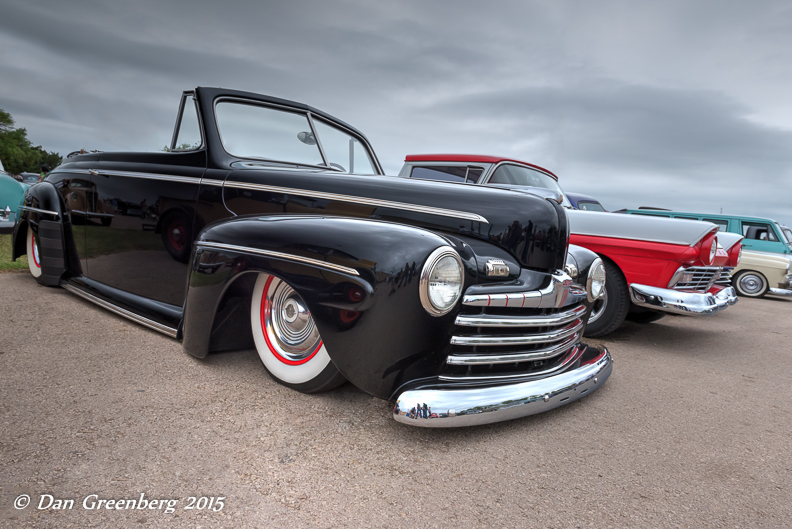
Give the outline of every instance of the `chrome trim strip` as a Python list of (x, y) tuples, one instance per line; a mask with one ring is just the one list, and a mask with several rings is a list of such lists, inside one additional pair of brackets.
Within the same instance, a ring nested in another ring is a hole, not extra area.
[(361, 275), (355, 269), (311, 258), (278, 252), (248, 247), (219, 243), (201, 241), (196, 243), (196, 246), (204, 248), (227, 250), (243, 253), (261, 255), (308, 264), (330, 270), (357, 276)]
[(559, 364), (542, 371), (534, 372), (511, 374), (513, 375), (440, 375), (438, 378), (445, 381), (474, 381), (491, 380), (495, 381), (502, 380), (523, 379), (547, 375), (560, 371), (564, 369), (576, 361), (579, 357), (582, 350), (580, 345), (576, 345), (570, 352)]
[(785, 296), (792, 296), (792, 290), (788, 289), (776, 288), (769, 288), (769, 293), (774, 295)]
[(475, 221), (482, 222), (489, 224), (488, 220), (482, 216), (472, 213), (398, 202), (355, 196), (344, 195), (303, 189), (299, 189), (231, 181), (226, 180), (224, 186), (242, 189), (248, 189), (266, 191), (322, 199), (404, 210)]
[(60, 215), (58, 212), (31, 207), (25, 206), (19, 206), (19, 209), (23, 211), (32, 212), (42, 214), (54, 215), (55, 217), (59, 217)]
[[(543, 379), (484, 388), (453, 389), (449, 388), (407, 390), (399, 395), (392, 414), (396, 421), (407, 425), (433, 428), (470, 426), (503, 421), (540, 413), (568, 404), (594, 392), (606, 382), (612, 372), (612, 359), (607, 349), (603, 348), (602, 352), (578, 368)], [(426, 419), (411, 418), (408, 414), (410, 408), (415, 402), (426, 403), (438, 417)], [(405, 409), (400, 409), (399, 403), (403, 403)]]
[(556, 314), (527, 316), (507, 316), (486, 314), (472, 315), (458, 315), (455, 321), (455, 325), (461, 326), (480, 327), (530, 327), (560, 325), (568, 323), (583, 316), (586, 311), (586, 307), (582, 305), (568, 311)]
[(173, 338), (177, 338), (177, 329), (172, 328), (157, 322), (153, 321), (101, 299), (67, 282), (62, 282), (61, 286), (68, 291), (75, 294), (80, 297), (112, 312), (151, 329), (167, 335)]
[(573, 336), (557, 345), (550, 347), (533, 351), (525, 352), (518, 352), (503, 354), (490, 354), (448, 355), (446, 363), (452, 365), (478, 365), (505, 364), (549, 359), (557, 356), (567, 350), (580, 341), (580, 334), (576, 332)]
[(654, 310), (676, 314), (693, 316), (714, 314), (735, 304), (738, 300), (735, 289), (731, 287), (724, 288), (716, 294), (667, 289), (637, 284), (629, 284), (629, 290), (631, 299), (633, 303), (639, 306)]
[(564, 339), (573, 335), (583, 328), (584, 324), (583, 319), (577, 319), (572, 323), (561, 329), (543, 333), (524, 335), (486, 335), (452, 336), (450, 342), (453, 345), (472, 346), (494, 346), (523, 345), (552, 342)]
[(146, 179), (178, 182), (183, 183), (200, 184), (202, 179), (197, 177), (192, 177), (171, 175), (151, 173), (129, 172), (125, 171), (105, 170), (98, 169), (100, 170), (95, 170), (99, 175), (106, 176), (115, 176)]

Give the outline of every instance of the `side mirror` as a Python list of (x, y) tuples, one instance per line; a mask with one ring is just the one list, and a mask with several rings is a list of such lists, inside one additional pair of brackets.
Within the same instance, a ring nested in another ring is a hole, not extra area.
[(316, 140), (314, 135), (312, 132), (302, 131), (304, 132), (299, 132), (297, 136), (299, 140), (303, 143), (307, 145), (316, 145)]

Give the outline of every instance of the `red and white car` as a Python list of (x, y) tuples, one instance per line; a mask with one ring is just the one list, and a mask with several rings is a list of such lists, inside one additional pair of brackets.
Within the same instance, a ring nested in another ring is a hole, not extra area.
[(604, 260), (607, 277), (605, 295), (594, 304), (586, 331), (586, 336), (602, 336), (615, 330), (627, 319), (641, 323), (656, 321), (668, 313), (686, 315), (714, 314), (737, 302), (736, 292), (729, 284), (728, 271), (739, 263), (742, 236), (718, 231), (717, 225), (708, 222), (633, 215), (629, 216), (606, 213), (573, 210), (553, 173), (539, 166), (513, 159), (489, 156), (449, 154), (407, 155), (400, 177), (445, 181), (463, 185), (481, 185), (498, 186), (554, 198), (566, 205), (570, 227), (570, 242), (596, 252)]

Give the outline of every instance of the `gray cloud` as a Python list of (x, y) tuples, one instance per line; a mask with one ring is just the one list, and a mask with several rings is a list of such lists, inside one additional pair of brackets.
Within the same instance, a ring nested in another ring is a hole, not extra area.
[(397, 172), (405, 154), (416, 152), (468, 152), (508, 155), (545, 166), (558, 174), (565, 189), (599, 196), (608, 207), (652, 205), (692, 210), (770, 215), (792, 224), (789, 210), (792, 106), (787, 93), (792, 81), (792, 9), (782, 2), (658, 2), (638, 4), (612, 0), (590, 4), (575, 2), (423, 2), (375, 3), (359, 1), (250, 3), (244, 1), (171, 3), (148, 0), (124, 4), (79, 0), (73, 2), (5, 0), (0, 18), (0, 108), (10, 111), (36, 144), (64, 153), (83, 147), (107, 150), (157, 150), (169, 141), (180, 91), (202, 84), (262, 92), (315, 105), (364, 130), (389, 173)]

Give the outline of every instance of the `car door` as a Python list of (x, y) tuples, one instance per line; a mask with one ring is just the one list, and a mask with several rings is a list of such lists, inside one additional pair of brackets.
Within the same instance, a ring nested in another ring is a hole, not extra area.
[(201, 227), (201, 222), (196, 223), (195, 206), (200, 182), (206, 167), (206, 155), (194, 100), (191, 93), (185, 93), (182, 98), (175, 132), (168, 152), (137, 153), (102, 153), (99, 162), (89, 171), (93, 194), (92, 209), (86, 216), (85, 231), (87, 262), (87, 277), (102, 284), (146, 298), (181, 307), (184, 302), (188, 272), (188, 262), (194, 239)]
[(744, 238), (742, 242), (744, 248), (751, 250), (778, 253), (784, 253), (783, 245), (771, 224), (767, 222), (755, 221), (741, 221), (741, 227)]
[(93, 167), (99, 160), (98, 154), (91, 155), (83, 155), (84, 161), (75, 164), (71, 164), (67, 170), (57, 168), (47, 176), (47, 181), (54, 185), (63, 198), (64, 203), (69, 214), (64, 220), (68, 220), (64, 227), (64, 235), (72, 240), (67, 246), (74, 249), (79, 266), (75, 271), (80, 272), (85, 276), (87, 269), (85, 227), (88, 216), (93, 209), (91, 192), (92, 186), (88, 167)]

